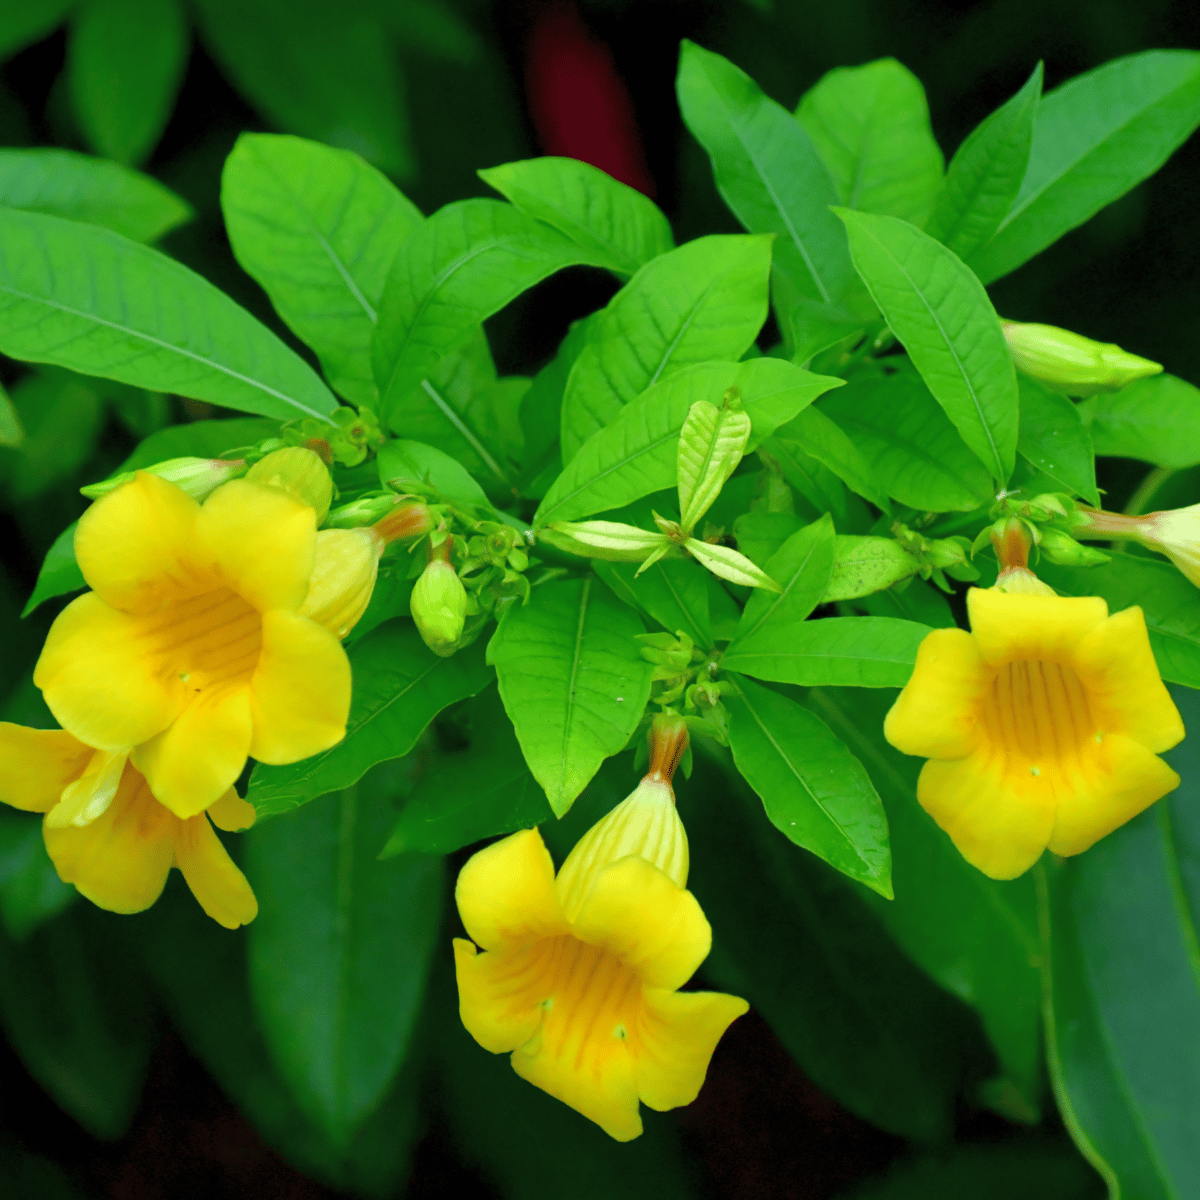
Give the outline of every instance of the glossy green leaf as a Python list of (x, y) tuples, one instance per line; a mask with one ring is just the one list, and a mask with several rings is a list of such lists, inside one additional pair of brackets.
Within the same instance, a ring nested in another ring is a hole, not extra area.
[(1200, 123), (1200, 53), (1184, 50), (1152, 50), (1118, 59), (1068, 81), (1042, 99), (1035, 116), (1028, 165), (1018, 195), (992, 238), (971, 256), (971, 267), (987, 283), (1012, 271), (1154, 172)]
[(421, 213), (379, 172), (354, 153), (294, 137), (264, 134), (242, 134), (226, 161), (222, 177), (222, 207), (232, 248), (241, 266), (261, 284), (289, 328), (314, 349), (333, 388), (357, 405), (375, 405), (378, 399), (370, 361), (372, 335), (388, 272), (401, 246), (422, 221)]
[(915, 574), (919, 565), (916, 559), (894, 539), (884, 537), (840, 535), (835, 539), (835, 554), (833, 568), (824, 598), (825, 602), (854, 599), (888, 587)]
[(205, 420), (167, 427), (145, 438), (113, 474), (135, 470), (177, 457), (193, 456), (205, 458), (227, 457), (232, 452), (277, 435), (279, 427), (277, 422), (255, 418), (235, 418), (222, 420)]
[(942, 182), (943, 156), (933, 135), (924, 90), (919, 80), (895, 59), (885, 58), (857, 67), (839, 67), (827, 73), (801, 98), (795, 116), (808, 133), (834, 181), (840, 203), (857, 210), (894, 216), (923, 225)]
[(1035, 467), (1060, 483), (1067, 492), (1079, 496), (1095, 507), (1100, 507), (1100, 498), (1096, 488), (1094, 455), (1091, 437), (1076, 405), (1068, 398), (1051, 391), (1027, 376), (1019, 376), (1020, 406), (1019, 453)]
[(246, 835), (248, 875), (261, 908), (249, 931), (249, 977), (255, 1008), (273, 1057), (304, 1111), (337, 1143), (343, 1144), (379, 1103), (408, 1051), (428, 966), (441, 920), (443, 871), (440, 859), (409, 854), (384, 863), (376, 859), (395, 819), (395, 782), (386, 766), (363, 778), (357, 785), (320, 800), (286, 820), (265, 823)]
[(980, 281), (953, 253), (911, 225), (895, 218), (838, 210), (848, 232), (854, 262), (880, 308), (932, 392), (973, 452), (998, 481), (1006, 482), (1014, 466), (1018, 426), (1018, 401), (1015, 369), (996, 313)]
[(738, 546), (751, 560), (760, 565), (764, 565), (790, 537), (803, 527), (804, 520), (793, 513), (770, 513), (759, 511), (752, 511), (737, 518), (733, 527), (733, 533)]
[(50, 34), (63, 19), (75, 0), (24, 0), (18, 4), (6, 4), (0, 11), (0, 62), (26, 46)]
[(574, 242), (599, 256), (607, 257), (610, 270), (629, 276), (650, 260), (674, 248), (670, 226), (665, 216), (649, 198), (594, 166), (569, 157), (542, 157), (479, 170), (481, 178), (523, 212), (552, 226)]
[(759, 796), (772, 823), (793, 842), (813, 852), (840, 871), (890, 899), (892, 892), (887, 819), (878, 795), (862, 765), (822, 721), (790, 699), (741, 677), (733, 676), (739, 694), (724, 698), (730, 713), (730, 744), (737, 768)]
[(890, 507), (886, 492), (880, 488), (870, 466), (855, 444), (840, 427), (818, 408), (810, 406), (778, 431), (765, 448), (769, 454), (782, 443), (788, 448), (787, 458), (794, 459), (796, 449), (817, 460), (853, 490), (886, 512)]
[(412, 441), (395, 439), (388, 440), (378, 453), (377, 459), (380, 481), (385, 486), (391, 486), (398, 492), (406, 491), (409, 485), (416, 484), (431, 488), (449, 501), (468, 506), (487, 506), (487, 498), (483, 490), (459, 462), (435, 447)]
[(77, 890), (61, 881), (45, 849), (40, 816), (6, 809), (0, 809), (0, 921), (13, 941), (22, 941), (41, 925), (78, 898)]
[(860, 609), (873, 616), (896, 618), (935, 628), (951, 628), (957, 624), (945, 595), (931, 583), (926, 583), (915, 577), (907, 582), (902, 590), (889, 589), (860, 598), (853, 602), (852, 608)]
[(661, 560), (639, 574), (639, 567), (631, 563), (594, 563), (595, 570), (615, 594), (646, 613), (671, 633), (683, 632), (703, 649), (711, 649), (713, 642), (710, 615), (709, 575), (698, 563), (684, 559)]
[(406, 425), (405, 401), (482, 320), (489, 317), (526, 289), (564, 267), (581, 263), (604, 266), (595, 254), (576, 245), (558, 231), (497, 200), (473, 199), (446, 205), (416, 231), (394, 263), (385, 286), (373, 342), (372, 361), (383, 417), (398, 433), (414, 432)]
[(974, 250), (991, 238), (1007, 214), (1020, 189), (1028, 162), (1034, 122), (1041, 96), (1043, 70), (1040, 62), (1023, 88), (972, 131), (954, 155), (925, 230), (966, 262)]
[(554, 818), (542, 788), (529, 770), (497, 690), (489, 688), (474, 699), (469, 709), (471, 732), (469, 747), (437, 757), (406, 799), (380, 857), (412, 851), (427, 854), (447, 854), (481, 839), (533, 827)]
[(915, 509), (929, 511), (970, 510), (988, 502), (992, 495), (991, 477), (965, 443), (915, 371), (902, 371), (886, 377), (853, 381), (843, 390), (824, 399), (819, 410), (846, 432), (868, 465), (874, 479), (887, 494)]
[(710, 401), (697, 401), (690, 408), (680, 432), (677, 462), (677, 479), (681, 527), (688, 534), (716, 499), (725, 483), (741, 461), (752, 430), (751, 419), (745, 411), (731, 411)]
[(73, 523), (57, 537), (46, 554), (34, 588), (21, 614), (22, 618), (28, 616), (47, 599), (77, 591), (85, 587), (86, 583), (76, 561), (74, 553), (74, 535), (77, 522)]
[(1163, 374), (1138, 381), (1116, 392), (1093, 397), (1079, 404), (1079, 412), (1087, 424), (1097, 454), (1139, 459), (1161, 467), (1178, 469), (1200, 464), (1200, 389), (1175, 376)]
[(115, 163), (59, 148), (5, 149), (0, 149), (0, 203), (7, 207), (28, 210), (102, 226), (138, 242), (152, 242), (192, 218), (192, 207), (154, 179)]
[(640, 720), (649, 696), (652, 668), (641, 656), (635, 637), (645, 630), (635, 614), (615, 600), (603, 585), (591, 578), (550, 582), (535, 589), (529, 605), (509, 610), (488, 647), (488, 661), (495, 666), (500, 693), (529, 768), (543, 789), (556, 816), (565, 813), (605, 759), (624, 748)]
[(354, 644), (349, 653), (354, 682), (351, 710), (345, 739), (329, 750), (290, 766), (256, 766), (246, 796), (262, 815), (285, 812), (324, 794), (350, 787), (373, 765), (408, 754), (433, 717), (446, 706), (483, 690), (492, 676), (484, 664), (483, 646), (477, 643), (448, 658), (439, 657), (426, 647), (414, 625), (405, 622), (386, 624)]
[(692, 404), (701, 399), (718, 403), (728, 390), (735, 387), (753, 425), (748, 448), (753, 448), (822, 393), (840, 384), (833, 378), (813, 375), (779, 359), (761, 358), (741, 363), (703, 363), (684, 369), (655, 385), (622, 409), (613, 423), (593, 434), (547, 492), (534, 517), (535, 526), (559, 520), (571, 520), (625, 506), (638, 498), (675, 486), (679, 435)]
[(683, 368), (713, 360), (738, 361), (750, 347), (767, 317), (771, 246), (767, 238), (742, 236), (701, 237), (646, 264), (589, 325), (587, 339), (568, 377), (561, 413), (561, 437), (564, 463), (569, 464), (584, 443), (598, 430), (611, 424), (638, 395)]
[(842, 300), (858, 289), (843, 233), (828, 208), (839, 201), (835, 185), (805, 129), (781, 106), (766, 96), (750, 77), (724, 58), (684, 40), (677, 83), (679, 106), (689, 129), (710, 155), (718, 189), (732, 211), (750, 232), (777, 235), (773, 249), (776, 267), (799, 293), (826, 306)]
[(0, 240), (5, 252), (0, 265), (0, 351), (19, 359), (53, 363), (83, 372), (283, 420), (304, 416), (322, 418), (336, 407), (336, 400), (309, 366), (262, 325), (204, 279), (165, 256), (111, 232), (38, 213), (0, 210)]
[(184, 72), (190, 47), (189, 31), (180, 0), (83, 0), (72, 16), (67, 58), (67, 83), (84, 136), (96, 153), (127, 165), (145, 160), (157, 144), (169, 119)]
[(795, 489), (817, 514), (828, 510), (837, 520), (845, 520), (848, 515), (848, 493), (841, 481), (831, 470), (806, 451), (798, 441), (773, 438), (761, 448), (778, 469), (786, 483)]
[(782, 590), (777, 581), (750, 559), (732, 548), (690, 537), (684, 544), (684, 548), (693, 558), (719, 578), (739, 586), (762, 589), (771, 594), (776, 594)]

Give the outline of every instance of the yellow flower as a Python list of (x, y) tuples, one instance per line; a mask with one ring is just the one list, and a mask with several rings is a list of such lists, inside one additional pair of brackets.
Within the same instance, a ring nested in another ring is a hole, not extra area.
[(454, 940), (462, 1023), (481, 1046), (494, 1053), (510, 1052), (516, 1073), (582, 1113), (619, 1141), (640, 1135), (639, 1100), (660, 1111), (691, 1103), (700, 1089), (715, 1045), (731, 1022), (747, 1010), (746, 1002), (730, 995), (678, 991), (709, 953), (712, 932), (698, 903), (685, 888), (688, 864), (686, 837), (676, 814), (670, 784), (660, 775), (650, 775), (637, 790), (579, 841), (555, 879), (554, 867), (537, 830), (519, 832), (476, 853), (460, 873), (456, 893), (460, 915), (472, 941)]
[(272, 765), (294, 762), (329, 748), (343, 738), (350, 700), (350, 665), (335, 635), (301, 614), (313, 570), (316, 539), (314, 509), (276, 490), (238, 479), (217, 488), (201, 507), (177, 487), (141, 471), (135, 479), (98, 500), (80, 520), (75, 539), (76, 559), (92, 590), (69, 605), (53, 624), (33, 677), (61, 726), (90, 747), (111, 751), (127, 750), (157, 798), (182, 820), (198, 815), (227, 793), (250, 756)]
[(1002, 573), (1005, 589), (970, 589), (967, 599), (971, 630), (936, 629), (921, 643), (913, 675), (884, 722), (886, 739), (905, 753), (927, 757), (918, 785), (918, 799), (971, 864), (995, 879), (1014, 878), (1031, 866), (1046, 848), (1059, 855), (1078, 854), (1180, 784), (1179, 776), (1157, 756), (1182, 740), (1184, 727), (1156, 668), (1141, 608), (1132, 607), (1110, 616), (1102, 598), (1061, 598), (1021, 567)]
[(255, 810), (230, 789), (203, 813), (182, 821), (155, 799), (141, 773), (128, 760), (128, 753), (93, 750), (65, 731), (42, 731), (0, 722), (0, 801), (21, 809), (45, 813), (43, 832), (47, 850), (61, 878), (98, 906), (120, 913), (140, 912), (152, 905), (161, 893), (172, 865), (179, 867), (205, 913), (229, 929), (250, 922), (257, 913), (257, 903), (245, 876), (232, 862), (209, 822), (231, 832), (251, 826)]

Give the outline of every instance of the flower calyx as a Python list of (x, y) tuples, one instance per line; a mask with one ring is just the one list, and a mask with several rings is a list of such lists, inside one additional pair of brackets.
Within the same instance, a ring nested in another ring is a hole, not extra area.
[(932, 540), (897, 520), (892, 526), (891, 531), (895, 539), (919, 564), (918, 573), (922, 579), (931, 580), (944, 592), (952, 591), (946, 577), (966, 582), (978, 579), (980, 571), (971, 564), (971, 544), (965, 537), (955, 536)]
[(340, 406), (326, 422), (308, 418), (286, 423), (280, 430), (280, 437), (284, 445), (307, 448), (318, 454), (327, 466), (355, 467), (359, 465), (384, 444), (385, 436), (373, 411), (365, 407), (357, 409), (349, 406)]
[[(1014, 529), (1020, 527), (1019, 537), (1026, 543), (1025, 560), (1033, 553), (1035, 562), (1044, 557), (1053, 564), (1065, 566), (1099, 566), (1111, 561), (1109, 556), (1078, 543), (1077, 537), (1087, 536), (1087, 510), (1064, 493), (1045, 493), (1023, 501), (1015, 495), (1002, 495), (992, 510), (993, 523), (982, 530), (971, 546), (972, 556), (987, 544), (1013, 546)], [(998, 560), (1003, 562), (997, 549)]]

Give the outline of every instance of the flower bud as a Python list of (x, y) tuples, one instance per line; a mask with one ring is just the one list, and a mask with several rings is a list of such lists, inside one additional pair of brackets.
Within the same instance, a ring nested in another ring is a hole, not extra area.
[(1041, 530), (1041, 536), (1038, 546), (1040, 554), (1054, 564), (1065, 566), (1095, 566), (1102, 565), (1110, 561), (1110, 556), (1082, 545), (1068, 534), (1055, 528), (1046, 527)]
[(316, 535), (314, 566), (307, 596), (299, 613), (327, 629), (341, 640), (346, 637), (368, 607), (376, 580), (379, 562), (385, 543), (370, 529), (324, 529)]
[(285, 492), (315, 510), (318, 526), (322, 523), (328, 513), (333, 493), (333, 481), (326, 466), (314, 451), (298, 447), (288, 447), (270, 452), (249, 470), (246, 477), (249, 481)]
[(434, 558), (428, 564), (413, 588), (410, 601), (411, 614), (426, 645), (438, 655), (447, 657), (453, 654), (462, 635), (467, 610), (468, 600), (464, 586), (450, 563), (440, 558)]
[[(206, 459), (194, 457), (181, 457), (168, 460), (143, 469), (176, 485), (198, 502), (202, 501), (217, 487), (231, 479), (240, 476), (245, 470), (245, 460)], [(95, 500), (136, 477), (135, 470), (80, 488), (81, 494)]]
[(1001, 322), (1016, 368), (1054, 390), (1079, 397), (1117, 390), (1138, 379), (1161, 373), (1162, 366), (1123, 350), (1115, 344), (1103, 344), (1069, 331), (1048, 325)]
[(385, 544), (402, 539), (418, 537), (431, 532), (434, 527), (434, 514), (423, 501), (396, 504), (391, 511), (374, 524), (373, 529)]
[(327, 516), (325, 526), (333, 528), (353, 528), (371, 525), (390, 514), (397, 504), (399, 499), (395, 494), (389, 493), (372, 496), (365, 496), (331, 510)]

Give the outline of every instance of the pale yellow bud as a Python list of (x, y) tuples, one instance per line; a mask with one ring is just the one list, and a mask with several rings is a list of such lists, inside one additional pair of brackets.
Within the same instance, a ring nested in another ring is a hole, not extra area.
[(249, 470), (246, 477), (251, 482), (283, 491), (314, 509), (318, 526), (322, 523), (328, 513), (333, 494), (333, 483), (329, 471), (320, 457), (314, 451), (300, 447), (286, 447), (268, 454)]
[(414, 586), (410, 599), (410, 612), (426, 645), (438, 655), (448, 657), (455, 652), (464, 627), (468, 604), (465, 588), (451, 564), (440, 558), (436, 558), (429, 562)]
[(1161, 365), (1125, 351), (1115, 344), (1103, 344), (1070, 331), (1047, 325), (1003, 322), (1003, 328), (1016, 369), (1040, 381), (1053, 390), (1079, 397), (1117, 390), (1138, 379), (1161, 373)]
[(316, 536), (314, 566), (307, 597), (299, 613), (327, 629), (340, 639), (346, 637), (368, 607), (375, 584), (384, 542), (368, 528), (322, 530)]

